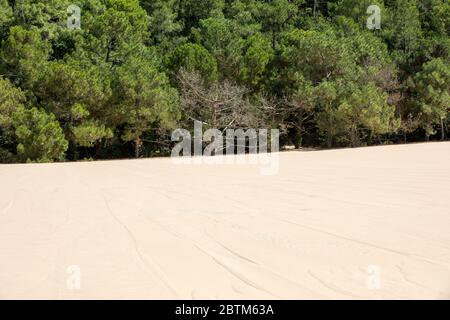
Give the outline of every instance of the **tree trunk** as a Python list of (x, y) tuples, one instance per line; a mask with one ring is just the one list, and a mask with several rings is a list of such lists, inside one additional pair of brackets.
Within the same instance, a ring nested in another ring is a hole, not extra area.
[(351, 147), (354, 148), (359, 147), (359, 140), (358, 133), (358, 129), (354, 128), (352, 128), (350, 132), (351, 142)]
[(301, 149), (303, 146), (303, 136), (301, 132), (297, 133), (296, 141), (295, 142), (295, 146), (297, 149)]
[(135, 152), (135, 157), (138, 158), (139, 158), (140, 154), (140, 150), (142, 145), (142, 141), (139, 137), (137, 138), (136, 138), (134, 142)]
[(219, 102), (218, 104), (217, 102), (213, 104), (212, 113), (211, 124), (211, 128), (214, 129), (218, 129), (216, 128), (217, 122), (217, 115), (219, 107)]
[(327, 140), (326, 138), (327, 144), (327, 148), (331, 149), (332, 147), (332, 136), (330, 132), (327, 132)]
[(298, 119), (297, 126), (297, 135), (295, 143), (295, 147), (298, 149), (302, 148), (303, 140), (303, 124), (304, 120), (303, 112), (300, 112), (300, 115)]
[(95, 157), (98, 159), (100, 155), (101, 147), (101, 143), (99, 140), (95, 145)]
[(107, 52), (105, 60), (106, 63), (108, 63), (110, 58), (111, 48), (110, 43), (108, 43)]
[(441, 128), (441, 140), (444, 141), (445, 139), (445, 129), (444, 120), (441, 116), (441, 120), (440, 118), (441, 122), (440, 121)]

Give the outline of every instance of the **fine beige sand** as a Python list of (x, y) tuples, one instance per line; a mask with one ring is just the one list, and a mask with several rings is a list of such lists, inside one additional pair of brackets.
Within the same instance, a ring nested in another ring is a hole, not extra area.
[(176, 165), (169, 159), (159, 159), (53, 164), (0, 165), (0, 299), (63, 299), (334, 299), (450, 299), (450, 143), (422, 144), (311, 152), (280, 153), (279, 174), (263, 177), (256, 165)]

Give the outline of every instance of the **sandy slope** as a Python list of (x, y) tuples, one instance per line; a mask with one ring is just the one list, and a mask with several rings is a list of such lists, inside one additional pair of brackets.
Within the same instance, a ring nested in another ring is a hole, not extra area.
[[(273, 176), (261, 176), (256, 166), (239, 166), (175, 165), (168, 159), (39, 165), (0, 165), (0, 298), (151, 298), (237, 298), (328, 298), (450, 298), (450, 143), (425, 144), (314, 152), (280, 154), (280, 173)], [(74, 280), (71, 265), (81, 270), (81, 288), (77, 290), (66, 286)]]

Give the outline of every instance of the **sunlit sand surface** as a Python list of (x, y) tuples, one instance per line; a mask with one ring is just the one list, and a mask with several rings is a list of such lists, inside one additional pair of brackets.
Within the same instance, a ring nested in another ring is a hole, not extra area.
[(63, 299), (297, 299), (450, 299), (450, 143), (421, 144), (310, 152), (288, 152), (279, 155), (279, 174), (262, 176), (257, 165), (176, 165), (169, 159), (158, 159), (52, 164), (0, 165), (0, 299)]

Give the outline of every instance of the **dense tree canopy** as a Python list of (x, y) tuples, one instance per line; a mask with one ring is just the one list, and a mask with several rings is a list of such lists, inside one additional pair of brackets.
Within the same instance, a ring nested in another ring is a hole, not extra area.
[[(191, 130), (195, 119), (217, 129), (258, 127), (281, 129), (282, 144), (316, 147), (356, 146), (447, 138), (450, 121), (450, 0), (337, 0), (327, 1), (305, 0), (18, 0), (0, 0), (0, 162), (27, 161), (50, 161), (148, 156), (170, 153), (170, 130), (181, 127)], [(370, 5), (380, 6), (381, 28), (368, 28), (367, 20), (372, 13)], [(68, 28), (68, 19), (77, 19), (68, 8), (73, 4), (80, 8), (80, 28)]]

